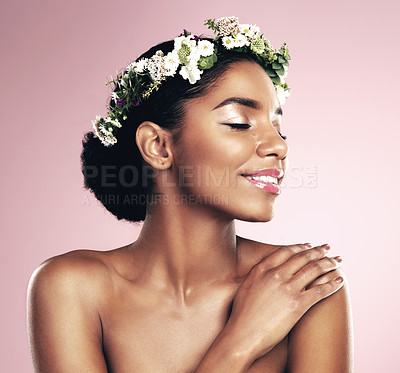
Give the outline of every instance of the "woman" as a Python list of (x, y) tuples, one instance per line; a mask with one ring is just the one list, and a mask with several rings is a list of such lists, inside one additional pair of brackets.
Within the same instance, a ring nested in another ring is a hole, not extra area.
[(340, 267), (341, 257), (329, 258), (329, 245), (298, 244), (279, 246), (252, 241), (235, 235), (234, 219), (264, 223), (272, 219), (274, 206), (287, 165), (288, 146), (281, 132), (282, 104), (290, 89), (284, 81), (290, 56), (285, 45), (278, 51), (272, 48), (256, 26), (240, 25), (234, 16), (205, 22), (217, 34), (214, 39), (197, 37), (185, 31), (180, 37), (153, 47), (125, 69), (113, 82), (115, 87), (106, 118), (98, 117), (93, 123), (95, 131), (87, 134), (83, 144), (82, 161), (86, 187), (119, 219), (144, 222), (139, 238), (129, 245), (110, 251), (79, 250), (50, 259), (33, 274), (29, 291), (29, 333), (34, 365), (38, 372), (352, 372), (352, 335), (348, 291)]

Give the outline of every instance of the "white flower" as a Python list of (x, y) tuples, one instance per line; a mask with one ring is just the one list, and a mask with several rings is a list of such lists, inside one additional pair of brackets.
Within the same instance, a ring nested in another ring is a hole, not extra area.
[(179, 57), (177, 51), (174, 49), (173, 51), (168, 53), (165, 58), (164, 63), (164, 71), (166, 76), (171, 76), (175, 75), (177, 68), (178, 70), (179, 64)]
[(214, 50), (214, 44), (207, 40), (202, 40), (198, 42), (198, 48), (200, 52), (200, 55), (205, 57), (210, 56), (213, 54)]
[(275, 85), (275, 88), (278, 100), (280, 104), (280, 105), (284, 105), (285, 102), (287, 97), (289, 97), (290, 94), (288, 90), (285, 90), (282, 86), (278, 85)]
[(260, 32), (260, 28), (256, 25), (250, 25), (250, 32), (254, 35), (259, 34)]
[(192, 48), (189, 56), (188, 57), (188, 65), (198, 66), (197, 65), (197, 64), (201, 56), (201, 52), (199, 48), (195, 47), (196, 48)]
[(104, 126), (104, 122), (105, 122), (109, 121), (114, 122), (108, 118), (104, 119), (100, 116), (96, 116), (96, 120), (92, 120), (92, 124), (95, 132), (95, 136), (97, 137), (101, 140), (102, 144), (108, 147), (109, 146), (114, 145), (117, 141), (116, 137), (113, 135), (112, 131), (108, 131)]
[(227, 36), (233, 34), (233, 35), (238, 33), (239, 31), (240, 33), (240, 25), (238, 21), (238, 18), (234, 16), (230, 16), (232, 17), (224, 17), (220, 18), (215, 21), (215, 24), (217, 27), (220, 35)]
[(106, 118), (105, 121), (106, 123), (110, 123), (111, 124), (115, 127), (121, 128), (122, 126), (118, 120), (116, 119)]
[(180, 75), (185, 79), (190, 80), (188, 81), (192, 84), (196, 83), (196, 81), (200, 80), (201, 75), (202, 71), (197, 66), (193, 65), (185, 65), (184, 67), (183, 65), (180, 71)]
[(99, 114), (98, 116), (97, 114), (96, 119), (91, 121), (93, 126), (94, 126), (99, 123), (102, 119), (102, 118)]
[(239, 48), (250, 44), (248, 38), (243, 34), (237, 34), (234, 40), (235, 47), (237, 47)]
[(235, 45), (235, 41), (233, 37), (229, 36), (225, 36), (222, 38), (222, 42), (223, 46), (227, 49), (230, 49), (234, 48)]
[(252, 37), (253, 36), (253, 32), (251, 28), (251, 25), (247, 24), (241, 24), (240, 27), (240, 33), (248, 37)]
[(193, 41), (194, 37), (193, 35), (190, 35), (186, 36), (181, 36), (174, 39), (174, 49), (179, 50), (181, 47), (183, 43), (190, 47), (192, 47), (196, 45), (196, 41), (194, 39)]
[(103, 123), (100, 123), (99, 125), (99, 129), (104, 135), (108, 135), (113, 134), (105, 128)]
[(144, 70), (147, 66), (148, 60), (146, 59), (141, 59), (135, 63), (134, 68), (135, 72), (139, 73), (143, 73)]
[(115, 103), (117, 103), (117, 99), (119, 99), (118, 95), (114, 92), (112, 92), (111, 95), (112, 101), (113, 99)]
[(146, 65), (147, 70), (148, 70), (151, 77), (154, 82), (160, 82), (164, 77), (164, 61), (165, 57), (163, 52), (159, 49), (148, 61)]
[(240, 32), (246, 36), (251, 39), (253, 38), (260, 32), (260, 28), (258, 26), (249, 24), (241, 24), (240, 27)]
[(136, 62), (133, 62), (126, 67), (127, 72), (135, 71), (136, 66)]

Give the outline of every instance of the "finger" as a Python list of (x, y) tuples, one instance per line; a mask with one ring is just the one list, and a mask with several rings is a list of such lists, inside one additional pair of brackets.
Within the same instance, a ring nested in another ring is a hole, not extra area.
[(342, 263), (339, 260), (334, 258), (341, 258), (339, 257), (324, 257), (324, 258), (317, 260), (312, 261), (307, 264), (301, 269), (293, 276), (291, 281), (298, 287), (303, 289), (320, 276), (325, 274), (340, 267)]
[(295, 244), (293, 245), (287, 245), (283, 246), (276, 250), (271, 254), (266, 257), (255, 265), (260, 265), (265, 267), (268, 269), (279, 266), (298, 253), (310, 250), (309, 244)]
[(306, 265), (311, 262), (323, 258), (329, 251), (330, 247), (326, 244), (319, 246), (317, 246), (311, 249), (301, 251), (297, 253), (291, 257), (285, 262), (280, 266), (282, 270), (286, 272), (288, 275), (294, 275)]
[(302, 301), (309, 307), (313, 306), (314, 304), (338, 291), (344, 284), (343, 277), (340, 276), (335, 279), (331, 280), (324, 284), (315, 285), (315, 286), (307, 290), (303, 291), (302, 296)]

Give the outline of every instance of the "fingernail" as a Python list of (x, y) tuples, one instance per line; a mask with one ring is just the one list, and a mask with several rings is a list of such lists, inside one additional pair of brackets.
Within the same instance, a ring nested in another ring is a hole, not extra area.
[(341, 283), (343, 280), (343, 278), (341, 277), (337, 277), (334, 281), (338, 283)]
[(322, 245), (326, 250), (330, 250), (330, 248), (329, 244), (326, 244)]
[(341, 256), (337, 256), (333, 258), (338, 262), (341, 263), (343, 260)]
[(312, 248), (312, 247), (311, 243), (306, 243), (305, 246), (309, 247), (307, 248)]

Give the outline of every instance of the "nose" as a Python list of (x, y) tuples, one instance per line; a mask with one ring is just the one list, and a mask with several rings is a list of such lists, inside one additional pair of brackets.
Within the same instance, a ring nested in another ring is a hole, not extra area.
[(281, 136), (276, 128), (272, 124), (268, 124), (267, 128), (263, 127), (258, 136), (256, 150), (257, 154), (261, 157), (274, 156), (281, 160), (285, 159), (289, 150), (287, 143)]

